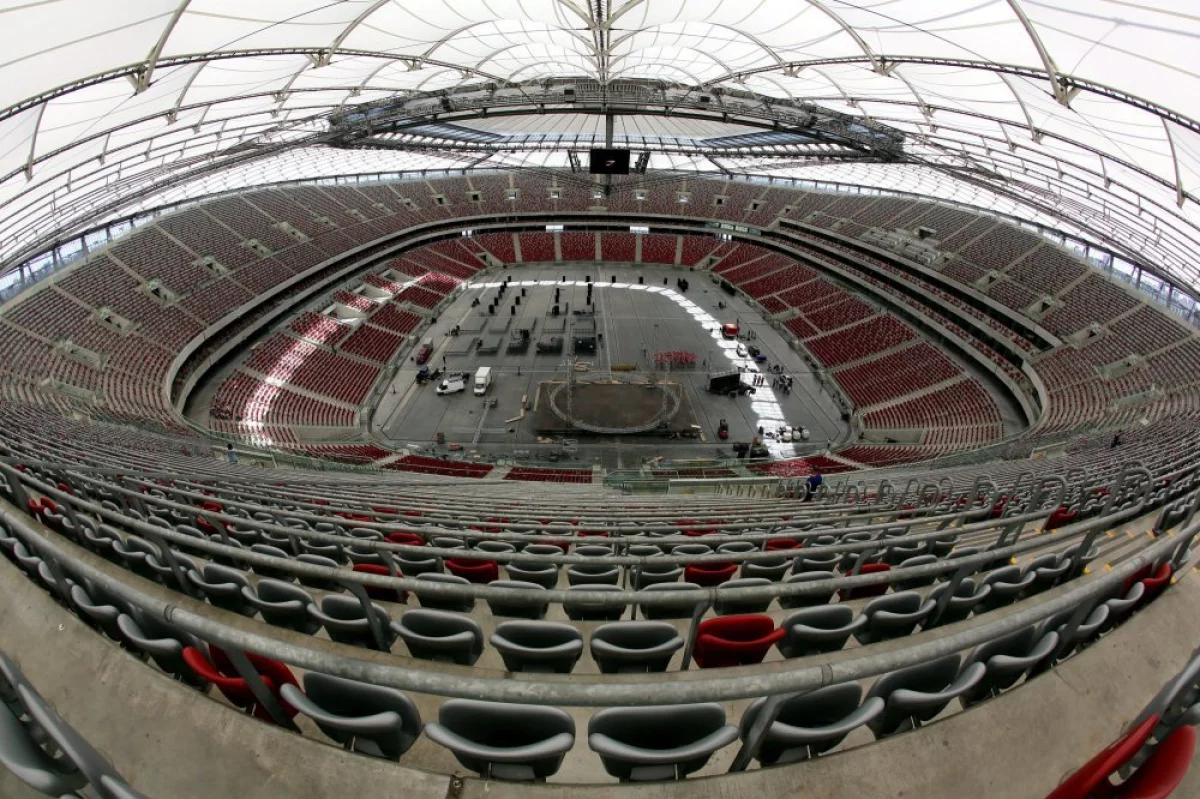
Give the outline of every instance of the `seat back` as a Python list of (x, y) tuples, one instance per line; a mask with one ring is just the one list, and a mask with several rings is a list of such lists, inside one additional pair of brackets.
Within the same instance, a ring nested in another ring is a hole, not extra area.
[(959, 672), (960, 658), (956, 653), (935, 660), (890, 672), (877, 679), (868, 693), (868, 698), (879, 697), (887, 702), (883, 713), (871, 722), (870, 726), (877, 737), (883, 737), (912, 727), (922, 721), (933, 717), (948, 704), (949, 699), (935, 699), (925, 703), (920, 703), (920, 698), (906, 694), (907, 703), (893, 702), (893, 694), (899, 691), (933, 694), (941, 692), (954, 681)]
[(507, 621), (498, 625), (490, 640), (493, 646), (500, 651), (507, 670), (511, 672), (523, 671), (569, 673), (574, 667), (583, 652), (583, 636), (574, 626), (557, 622), (537, 621)]
[[(463, 612), (469, 612), (474, 608), (475, 602), (474, 597), (467, 596), (459, 597), (436, 597), (427, 593), (417, 592), (418, 601), (422, 607), (440, 610)], [(462, 585), (469, 585), (470, 581), (463, 577), (452, 574), (444, 574), (437, 572), (425, 572), (418, 575), (416, 579), (420, 582)]]
[(428, 608), (407, 610), (392, 627), (404, 641), (413, 657), (431, 660), (457, 663), (463, 665), (474, 665), (482, 652), (484, 639), (482, 629), (473, 619), (456, 613)]
[[(549, 600), (541, 600), (533, 603), (505, 597), (490, 597), (486, 600), (493, 615), (535, 619), (540, 619), (546, 614), (549, 604)], [(543, 593), (547, 590), (542, 586), (531, 582), (514, 580), (497, 580), (491, 583), (491, 587)]]
[[(725, 712), (718, 703), (705, 704), (608, 708), (593, 715), (588, 726), (589, 743), (599, 754), (607, 772), (621, 780), (645, 781), (681, 778), (705, 766), (719, 740), (705, 741), (725, 728)], [(677, 749), (673, 757), (667, 758), (663, 753)]]
[[(564, 612), (572, 620), (612, 621), (619, 620), (627, 610), (625, 606), (620, 604), (608, 605), (601, 605), (594, 602), (587, 602), (580, 600), (566, 599), (563, 603)], [(588, 592), (597, 591), (607, 593), (621, 593), (622, 589), (615, 585), (605, 584), (581, 584), (568, 587), (568, 593)]]
[[(804, 595), (780, 596), (779, 601), (780, 606), (786, 609), (824, 605), (828, 603), (835, 593), (835, 589), (830, 588), (825, 591)], [(788, 583), (812, 582), (835, 578), (837, 576), (831, 571), (812, 571), (792, 575), (783, 582)]]
[[(309, 700), (335, 718), (328, 716), (316, 718), (317, 724), (327, 736), (358, 751), (375, 756), (396, 759), (409, 749), (420, 735), (422, 723), (417, 707), (406, 695), (397, 690), (308, 671), (304, 677), (305, 692)], [(374, 725), (369, 731), (356, 721), (361, 718), (389, 712), (396, 715), (395, 723)]]
[(684, 641), (674, 626), (666, 622), (654, 621), (628, 621), (602, 625), (593, 631), (590, 643), (592, 656), (603, 673), (632, 673), (665, 671), (674, 653), (684, 646)]
[[(452, 699), (442, 703), (437, 723), (458, 737), (450, 740), (452, 751), (463, 766), (482, 775), (506, 779), (545, 779), (558, 771), (566, 751), (561, 745), (569, 737), (568, 750), (574, 739), (575, 723), (567, 713), (558, 708), (458, 699)], [(504, 759), (497, 758), (495, 749), (504, 754)], [(434, 730), (429, 730), (430, 737), (435, 737)], [(525, 756), (513, 758), (517, 752)]]

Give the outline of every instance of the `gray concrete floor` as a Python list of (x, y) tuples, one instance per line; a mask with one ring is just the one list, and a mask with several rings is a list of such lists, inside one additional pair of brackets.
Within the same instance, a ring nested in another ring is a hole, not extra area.
[[(483, 454), (506, 454), (515, 450), (544, 455), (531, 415), (519, 421), (522, 396), (533, 402), (539, 381), (566, 378), (566, 355), (537, 354), (533, 346), (525, 354), (449, 354), (464, 343), (446, 334), (457, 323), (474, 330), (512, 318), (511, 329), (532, 326), (535, 342), (547, 326), (556, 284), (561, 288), (560, 305), (571, 307), (567, 333), (575, 311), (585, 307), (587, 275), (598, 282), (593, 294), (597, 329), (604, 339), (596, 354), (578, 356), (591, 367), (577, 376), (609, 372), (613, 366), (633, 366), (640, 377), (652, 374), (681, 382), (696, 411), (702, 431), (699, 441), (667, 441), (658, 437), (578, 437), (579, 460), (615, 468), (639, 467), (644, 459), (660, 455), (670, 459), (731, 457), (731, 442), (748, 440), (760, 425), (769, 428), (783, 423), (809, 428), (812, 438), (807, 446), (776, 445), (782, 456), (818, 451), (847, 432), (839, 412), (798, 353), (742, 300), (723, 294), (706, 273), (660, 268), (562, 266), (541, 268), (520, 268), (485, 277), (484, 282), (498, 282), (511, 275), (512, 283), (494, 318), (480, 316), (498, 289), (472, 286), (444, 312), (428, 334), (435, 342), (434, 366), (471, 373), (481, 366), (493, 367), (494, 381), (488, 395), (498, 401), (494, 409), (470, 393), (437, 397), (433, 385), (415, 386), (416, 363), (404, 362), (375, 414), (374, 434), (392, 446), (425, 445), (440, 431), (447, 439)], [(741, 364), (758, 369), (736, 355), (734, 342), (724, 341), (715, 325), (736, 320), (756, 337), (750, 342), (795, 379), (793, 392), (786, 396), (771, 389), (769, 378), (753, 397), (729, 398), (707, 394), (707, 369)], [(702, 362), (695, 369), (666, 372), (652, 368), (655, 351), (689, 350)], [(555, 285), (527, 285), (515, 318), (507, 315), (522, 283), (537, 281)], [(718, 441), (716, 429), (722, 418), (730, 425), (730, 440)], [(675, 282), (680, 276), (690, 281), (689, 291), (680, 295)], [(481, 308), (470, 307), (476, 296), (484, 298)]]

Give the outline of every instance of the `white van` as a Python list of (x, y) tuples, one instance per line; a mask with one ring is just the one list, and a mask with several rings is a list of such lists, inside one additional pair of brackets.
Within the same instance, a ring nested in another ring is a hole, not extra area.
[(474, 395), (481, 396), (485, 394), (491, 382), (491, 367), (481, 367), (476, 371), (474, 386)]
[(436, 390), (437, 395), (442, 396), (461, 392), (465, 390), (466, 375), (459, 373), (449, 373), (441, 382)]

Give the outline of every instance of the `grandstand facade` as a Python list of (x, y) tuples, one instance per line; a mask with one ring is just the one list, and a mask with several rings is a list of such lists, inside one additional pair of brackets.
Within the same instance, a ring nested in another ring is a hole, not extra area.
[[(480, 3), (466, 23), (456, 3), (295, 3), (242, 13), (226, 3), (85, 4), (63, 0), (79, 17), (54, 26), (37, 5), (0, 11), (18, 33), (0, 107), (0, 456), (0, 794), (20, 796), (327, 796), (400, 787), (414, 797), (832, 796), (1159, 797), (1200, 793), (1194, 750), (1200, 703), (1195, 539), (1200, 530), (1200, 345), (1195, 82), (1183, 67), (1195, 19), (1181, 2), (1124, 8), (1120, 18), (1012, 1), (1002, 11), (903, 0), (887, 10), (767, 1), (748, 13), (731, 2)], [(629, 435), (574, 426), (546, 434), (538, 407), (588, 381), (675, 397), (676, 423)], [(628, 174), (589, 173), (589, 149), (630, 150)], [(479, 368), (494, 383), (442, 397), (440, 376)], [(738, 373), (730, 397), (703, 390), (723, 372)]]

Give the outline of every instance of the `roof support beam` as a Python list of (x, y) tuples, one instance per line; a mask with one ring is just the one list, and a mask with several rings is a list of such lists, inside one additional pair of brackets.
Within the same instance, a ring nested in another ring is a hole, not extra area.
[(1036, 143), (1040, 144), (1043, 138), (1043, 133), (1038, 130), (1026, 105), (1016, 88), (1012, 83), (1010, 77), (1002, 73), (998, 73), (997, 77), (1003, 82), (1013, 95), (1017, 103), (1025, 118), (1032, 140)]
[(48, 103), (43, 103), (38, 110), (30, 143), (29, 151), (26, 163), (24, 169), (26, 180), (32, 180), (33, 176), (33, 169), (36, 162), (36, 151), (38, 135), (40, 131), (40, 126)]
[(1069, 107), (1071, 101), (1078, 93), (1079, 87), (1071, 88), (1061, 75), (1053, 59), (1046, 48), (1033, 24), (1024, 12), (1017, 0), (1007, 0), (1008, 4), (1015, 14), (1031, 40), (1043, 64), (1056, 101), (1065, 107)]
[(154, 71), (167, 41), (192, 0), (180, 0), (179, 4), (147, 58), (142, 69), (138, 74), (135, 81), (135, 93), (141, 93), (150, 87)]
[(1162, 122), (1174, 169), (1176, 194), (1176, 202), (1179, 207), (1183, 206), (1187, 195), (1184, 189), (1181, 170), (1173, 137), (1168, 122), (1164, 119)]

